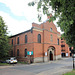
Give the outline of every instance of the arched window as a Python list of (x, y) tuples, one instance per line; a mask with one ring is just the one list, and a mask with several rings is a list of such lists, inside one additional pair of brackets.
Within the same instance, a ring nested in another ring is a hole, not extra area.
[(25, 49), (25, 58), (27, 55), (27, 49)]
[(57, 43), (59, 46), (59, 39), (57, 39)]
[(19, 49), (17, 49), (17, 56), (19, 56)]
[(42, 35), (38, 34), (38, 43), (41, 43), (41, 36)]
[(12, 40), (12, 46), (13, 44), (13, 38)]
[(17, 39), (17, 44), (19, 44), (19, 36)]
[(13, 57), (13, 49), (11, 52), (11, 57)]
[(27, 43), (27, 35), (25, 35), (25, 43)]
[(51, 33), (53, 31), (51, 27), (50, 29)]
[(53, 41), (53, 37), (51, 33), (50, 37), (50, 41)]

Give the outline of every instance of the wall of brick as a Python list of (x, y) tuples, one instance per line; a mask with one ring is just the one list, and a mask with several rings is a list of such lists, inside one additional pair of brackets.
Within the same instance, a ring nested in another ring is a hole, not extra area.
[[(67, 52), (69, 57), (70, 56), (70, 52), (71, 53), (69, 49), (69, 45), (65, 43), (67, 42), (63, 39), (61, 41), (61, 45), (64, 45), (66, 47), (61, 47), (61, 52), (66, 54), (65, 55), (65, 57)], [(62, 52), (62, 50), (63, 50), (63, 51)]]
[[(11, 42), (13, 38), (13, 47), (14, 47), (13, 50), (14, 54), (15, 52), (14, 56), (17, 56), (17, 49), (19, 49), (19, 57), (20, 61), (22, 57), (23, 59), (21, 60), (29, 58), (31, 56), (27, 55), (29, 56), (25, 58), (25, 49), (27, 49), (27, 51), (33, 51), (33, 55), (31, 57), (32, 57), (37, 60), (36, 58), (39, 58), (41, 61), (41, 57), (42, 59), (44, 55), (44, 57), (49, 57), (47, 56), (49, 55), (45, 56), (45, 52), (49, 53), (48, 52), (48, 50), (50, 47), (54, 47), (55, 48), (54, 53), (55, 56), (60, 56), (61, 54), (61, 43), (60, 34), (61, 33), (57, 32), (57, 28), (56, 27), (52, 21), (50, 23), (47, 21), (43, 23), (39, 25), (40, 24), (32, 23), (33, 30), (32, 28), (32, 34), (31, 31), (25, 32), (22, 33), (11, 37), (10, 42), (11, 44), (12, 42)], [(42, 35), (41, 36), (41, 43), (38, 43), (38, 34)], [(25, 35), (27, 35), (27, 40), (28, 38), (27, 43), (27, 45), (25, 42)], [(19, 36), (19, 45), (17, 45), (17, 39)], [(51, 41), (51, 34), (53, 37), (53, 41)], [(57, 43), (57, 39), (59, 39), (59, 46)], [(52, 28), (52, 32), (51, 33), (50, 28)]]
[[(46, 23), (42, 23), (42, 24), (38, 25), (34, 23), (34, 24), (32, 24), (33, 27), (37, 27), (40, 28), (40, 30), (38, 30), (37, 29), (33, 31), (33, 35), (34, 37), (33, 38), (34, 38), (34, 42), (37, 42), (37, 36), (38, 34), (41, 34), (41, 44), (37, 43), (34, 44), (34, 51), (36, 51), (34, 52), (34, 56), (36, 58), (36, 57), (43, 57), (43, 52), (45, 57), (45, 52), (48, 52), (48, 49), (51, 46), (55, 47), (55, 51), (54, 51), (55, 53), (54, 53), (56, 57), (57, 55), (61, 55), (61, 40), (60, 37), (59, 38), (57, 34), (59, 34), (60, 35), (60, 33), (59, 32), (57, 32), (57, 30), (55, 26), (52, 22), (50, 23), (47, 21)], [(50, 36), (52, 34), (53, 35), (53, 41), (50, 40), (51, 37)], [(60, 45), (57, 45), (57, 39), (59, 39), (59, 43)], [(53, 29), (53, 32), (50, 31), (50, 28), (52, 28)], [(43, 41), (44, 41), (44, 51), (43, 51)], [(43, 25), (45, 25), (43, 26)], [(43, 27), (45, 27), (43, 28)], [(43, 31), (43, 30), (45, 30)], [(45, 32), (43, 33), (43, 32)]]

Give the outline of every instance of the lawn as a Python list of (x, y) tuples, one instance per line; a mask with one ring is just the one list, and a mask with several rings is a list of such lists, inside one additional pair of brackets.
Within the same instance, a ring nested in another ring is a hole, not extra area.
[(73, 70), (73, 71), (65, 73), (64, 75), (75, 75), (75, 70)]
[(28, 64), (25, 62), (18, 62), (18, 64)]
[(0, 63), (0, 66), (9, 66), (11, 64), (4, 63)]
[[(0, 66), (9, 66), (14, 64), (3, 63), (0, 63)], [(28, 64), (25, 62), (19, 62), (16, 64)]]

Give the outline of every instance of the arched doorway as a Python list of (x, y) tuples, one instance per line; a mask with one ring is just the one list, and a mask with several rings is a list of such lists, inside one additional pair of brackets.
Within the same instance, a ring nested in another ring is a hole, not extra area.
[(55, 47), (52, 46), (48, 48), (48, 59), (49, 61), (53, 61), (55, 59), (54, 55)]
[(53, 60), (53, 54), (51, 50), (50, 53), (50, 60)]

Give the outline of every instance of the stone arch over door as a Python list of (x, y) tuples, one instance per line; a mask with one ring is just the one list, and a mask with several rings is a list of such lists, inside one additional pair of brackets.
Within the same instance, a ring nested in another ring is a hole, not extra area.
[(48, 49), (48, 61), (53, 61), (55, 58), (54, 54), (55, 48), (54, 46), (50, 46)]

